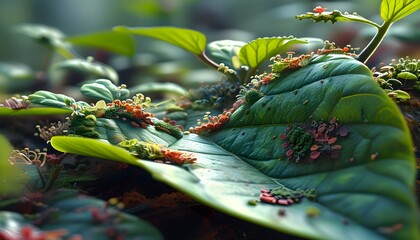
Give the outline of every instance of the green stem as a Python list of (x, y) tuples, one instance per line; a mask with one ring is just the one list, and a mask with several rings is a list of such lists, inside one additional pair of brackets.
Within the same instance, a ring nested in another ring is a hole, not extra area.
[(379, 28), (376, 34), (366, 47), (360, 54), (357, 58), (357, 60), (358, 60), (366, 64), (366, 63), (376, 50), (384, 38), (386, 34), (390, 27), (391, 27), (392, 23), (391, 21), (385, 21)]

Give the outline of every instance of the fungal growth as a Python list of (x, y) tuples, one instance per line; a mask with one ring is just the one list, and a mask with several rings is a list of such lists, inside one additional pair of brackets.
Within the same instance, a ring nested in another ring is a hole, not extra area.
[(280, 136), (281, 141), (283, 141), (282, 147), (286, 150), (285, 155), (289, 160), (296, 162), (311, 162), (317, 159), (322, 155), (336, 160), (339, 157), (342, 146), (337, 143), (339, 138), (347, 136), (349, 132), (348, 128), (339, 125), (337, 119), (333, 118), (329, 122), (317, 121), (313, 120), (310, 124), (306, 123), (301, 124), (297, 123), (291, 125), (287, 128), (285, 133)]
[(197, 159), (194, 154), (182, 151), (174, 150), (169, 149), (159, 144), (137, 140), (138, 139), (129, 139), (131, 140), (126, 140), (119, 143), (119, 146), (126, 149), (133, 155), (141, 159), (153, 160), (156, 162), (171, 164), (179, 165), (186, 164), (191, 164), (195, 163)]
[(259, 198), (260, 201), (266, 203), (282, 205), (286, 206), (294, 204), (300, 202), (304, 197), (310, 200), (315, 200), (317, 195), (316, 189), (311, 189), (303, 190), (299, 188), (295, 190), (290, 189), (280, 184), (278, 187), (271, 189), (262, 189)]

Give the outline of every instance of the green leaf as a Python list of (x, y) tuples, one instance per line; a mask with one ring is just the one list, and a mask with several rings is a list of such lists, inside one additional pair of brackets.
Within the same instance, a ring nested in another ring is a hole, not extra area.
[[(206, 138), (191, 134), (173, 143), (168, 143), (170, 148), (196, 153), (197, 163), (180, 167), (135, 159), (125, 150), (97, 140), (71, 137), (52, 137), (51, 145), (60, 151), (124, 162), (144, 168), (156, 178), (191, 196), (198, 201), (236, 217), (279, 231), (303, 237), (321, 239), (416, 239), (420, 238), (418, 210), (414, 194), (415, 164), (409, 132), (404, 119), (395, 104), (372, 79), (371, 72), (366, 66), (350, 57), (342, 55), (326, 55), (312, 58), (308, 65), (296, 71), (283, 72), (281, 76), (260, 89), (264, 96), (252, 104), (245, 104), (235, 111), (226, 125)], [(337, 141), (342, 147), (339, 159), (331, 159), (327, 156), (322, 156), (312, 162), (296, 163), (285, 159), (285, 151), (279, 138), (290, 124), (324, 120), (328, 121), (333, 118), (337, 118), (341, 126), (348, 128), (350, 133)], [(255, 206), (248, 203), (257, 201), (261, 189), (271, 189), (279, 186), (284, 186), (291, 189), (315, 189), (318, 194), (314, 202), (304, 198), (300, 203), (284, 206), (259, 203)]]
[(0, 135), (0, 145), (2, 150), (0, 152), (0, 168), (2, 172), (0, 175), (0, 196), (6, 196), (9, 194), (17, 193), (22, 190), (27, 179), (28, 179), (22, 170), (17, 167), (16, 165), (12, 165), (9, 161), (9, 157), (12, 152), (12, 147), (7, 139), (2, 135)]
[(66, 41), (72, 44), (80, 46), (91, 47), (103, 49), (116, 53), (131, 56), (135, 53), (135, 42), (131, 35), (127, 33), (114, 31), (108, 31), (104, 32), (99, 32), (83, 35), (78, 36), (74, 36), (66, 38)]
[(90, 83), (83, 84), (80, 89), (82, 94), (88, 97), (98, 100), (104, 100), (107, 102), (111, 102), (117, 99), (126, 99), (129, 95), (130, 93), (128, 89), (120, 87), (115, 86), (110, 80), (106, 79), (98, 79)]
[(296, 19), (301, 20), (306, 19), (310, 19), (314, 21), (315, 22), (319, 22), (321, 21), (334, 23), (337, 22), (358, 22), (366, 24), (371, 25), (377, 28), (380, 28), (380, 25), (357, 14), (356, 13), (350, 14), (346, 12), (344, 14), (340, 11), (339, 10), (335, 10), (333, 11), (327, 11), (320, 13), (312, 12), (308, 12), (305, 14), (298, 15), (297, 14)]
[(130, 91), (134, 93), (141, 93), (145, 94), (152, 93), (161, 93), (159, 94), (165, 93), (172, 94), (180, 96), (185, 96), (187, 92), (184, 88), (179, 85), (175, 83), (169, 82), (149, 82), (147, 83), (143, 83), (134, 87), (130, 88), (131, 89)]
[(99, 62), (94, 62), (93, 59), (88, 58), (87, 60), (79, 59), (73, 59), (67, 60), (54, 64), (51, 71), (64, 70), (69, 70), (78, 72), (83, 74), (89, 79), (105, 78), (110, 80), (114, 83), (117, 84), (119, 80), (118, 74), (114, 69), (109, 66)]
[(66, 108), (55, 108), (51, 107), (47, 108), (43, 107), (37, 107), (24, 109), (20, 109), (16, 110), (5, 107), (0, 107), (0, 116), (44, 116), (55, 115), (68, 114), (72, 113), (73, 110)]
[(420, 2), (417, 0), (382, 0), (380, 10), (380, 15), (381, 17), (384, 21), (393, 23), (419, 10), (420, 8)]
[(139, 127), (135, 127), (128, 121), (121, 120), (117, 119), (97, 118), (95, 129), (99, 134), (99, 138), (107, 141), (113, 144), (117, 144), (123, 140), (136, 139), (143, 141), (152, 141), (161, 145), (166, 146), (176, 141), (176, 138), (170, 135), (165, 132), (159, 131), (153, 126), (148, 126), (145, 128)]
[(123, 26), (119, 26), (114, 28), (115, 31), (122, 32), (126, 32), (145, 36), (158, 39), (174, 45), (178, 47), (182, 48), (196, 55), (200, 55), (204, 50), (206, 46), (206, 37), (200, 32), (194, 30), (181, 28), (171, 27), (150, 27), (128, 28)]
[(240, 67), (240, 63), (238, 57), (239, 51), (246, 43), (241, 41), (225, 40), (222, 40), (218, 41), (214, 41), (208, 44), (207, 47), (206, 53), (214, 62), (219, 63), (217, 64), (223, 63), (231, 69), (237, 69)]
[(58, 94), (43, 90), (40, 90), (28, 96), (28, 100), (33, 104), (37, 104), (50, 107), (70, 110), (73, 109), (69, 106), (77, 102), (72, 98), (63, 94)]
[(409, 80), (417, 80), (417, 76), (414, 74), (410, 72), (401, 72), (399, 73), (398, 73), (397, 77), (398, 79)]
[(7, 211), (0, 212), (0, 236), (7, 233), (12, 236), (11, 239), (19, 239), (21, 230), (24, 226), (33, 230), (33, 235), (46, 234), (54, 232), (58, 233), (62, 230), (65, 230), (60, 237), (54, 237), (54, 239), (69, 239), (78, 235), (84, 239), (102, 239), (117, 238), (124, 235), (124, 239), (148, 239), (152, 240), (163, 239), (162, 235), (152, 225), (136, 217), (122, 212), (115, 208), (110, 206), (105, 202), (101, 200), (86, 196), (80, 195), (73, 191), (57, 191), (46, 195), (48, 199), (44, 201), (43, 205), (46, 212), (45, 218), (42, 222), (30, 217)]
[(242, 65), (246, 65), (252, 68), (256, 68), (265, 60), (277, 54), (280, 54), (286, 51), (292, 46), (296, 44), (300, 44), (307, 43), (307, 41), (298, 39), (293, 37), (273, 37), (269, 38), (260, 38), (252, 41), (243, 46), (240, 50), (239, 55), (239, 60)]

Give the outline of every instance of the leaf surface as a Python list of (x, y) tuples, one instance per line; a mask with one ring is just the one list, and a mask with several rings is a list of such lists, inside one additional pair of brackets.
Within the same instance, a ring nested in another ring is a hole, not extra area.
[(273, 37), (269, 38), (268, 37), (264, 38), (259, 38), (248, 43), (241, 48), (239, 52), (239, 60), (242, 65), (246, 65), (252, 68), (256, 68), (265, 60), (277, 54), (283, 53), (291, 47), (292, 45), (297, 44), (307, 43), (307, 40), (302, 40), (292, 37)]
[(382, 0), (380, 10), (380, 14), (381, 18), (385, 21), (395, 22), (419, 10), (420, 8), (420, 1), (416, 0)]
[(109, 31), (104, 32), (100, 32), (83, 35), (69, 37), (65, 39), (68, 42), (75, 45), (105, 49), (106, 50), (120, 54), (131, 56), (135, 53), (135, 44), (134, 40), (131, 35), (123, 32)]
[[(180, 167), (135, 159), (125, 150), (97, 140), (71, 137), (54, 137), (51, 142), (54, 148), (61, 151), (125, 162), (144, 168), (152, 173), (154, 177), (190, 195), (198, 201), (239, 218), (279, 231), (298, 236), (321, 239), (416, 239), (420, 237), (418, 211), (413, 191), (415, 174), (415, 165), (410, 137), (406, 124), (397, 107), (376, 84), (372, 79), (370, 70), (354, 59), (341, 55), (314, 57), (306, 67), (296, 71), (282, 72), (281, 76), (260, 89), (264, 96), (252, 104), (245, 104), (237, 109), (223, 128), (205, 138), (193, 134), (185, 135), (182, 139), (168, 144), (170, 148), (196, 153), (197, 163)], [(348, 136), (338, 139), (337, 143), (342, 146), (340, 157), (336, 160), (322, 155), (312, 163), (297, 163), (285, 159), (286, 152), (279, 137), (291, 123), (309, 122), (311, 118), (317, 121), (337, 118), (340, 124), (350, 130)], [(270, 189), (279, 186), (284, 186), (291, 189), (316, 189), (318, 195), (314, 202), (304, 198), (301, 202), (287, 207), (262, 203), (250, 206), (249, 201), (257, 200), (261, 189)]]
[(115, 31), (126, 32), (158, 39), (174, 45), (178, 47), (182, 48), (196, 55), (200, 55), (204, 50), (206, 46), (206, 37), (200, 32), (194, 30), (174, 27), (148, 27), (130, 28), (119, 26), (114, 28)]

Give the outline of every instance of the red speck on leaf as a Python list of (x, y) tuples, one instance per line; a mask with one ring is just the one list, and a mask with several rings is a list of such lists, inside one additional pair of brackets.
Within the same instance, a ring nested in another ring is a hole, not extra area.
[(287, 143), (283, 143), (282, 146), (283, 148), (287, 148), (289, 145), (289, 143), (285, 142)]
[(281, 134), (280, 136), (280, 140), (282, 140), (286, 139), (287, 135), (286, 137), (286, 134)]
[(320, 6), (316, 6), (312, 11), (315, 13), (321, 13), (326, 12), (324, 11), (328, 9)]
[(315, 144), (311, 146), (310, 150), (313, 151), (318, 150), (319, 146)]
[(328, 144), (332, 144), (336, 142), (337, 141), (337, 137), (333, 137), (333, 138), (328, 139)]
[(310, 155), (311, 160), (312, 159), (316, 159), (320, 156), (321, 152), (319, 151), (312, 151)]
[(344, 137), (345, 136), (347, 135), (349, 131), (348, 128), (344, 127), (340, 127), (338, 132), (340, 136)]
[(288, 157), (293, 155), (294, 151), (291, 149), (290, 149), (286, 152), (286, 156), (288, 156)]

